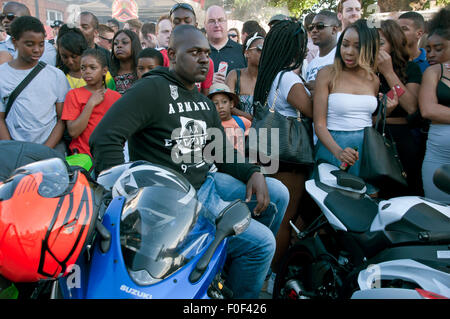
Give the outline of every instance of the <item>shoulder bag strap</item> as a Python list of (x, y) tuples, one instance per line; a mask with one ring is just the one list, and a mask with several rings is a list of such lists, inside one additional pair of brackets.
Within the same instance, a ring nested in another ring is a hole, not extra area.
[(386, 117), (387, 108), (386, 104), (387, 102), (387, 98), (386, 94), (384, 94), (380, 102), (380, 104), (379, 109), (377, 113), (376, 120), (374, 128), (377, 130), (379, 130), (380, 121), (381, 121), (382, 129), (381, 133), (384, 137), (385, 133)]
[(235, 87), (235, 94), (239, 96), (240, 94), (240, 78), (241, 72), (240, 72), (241, 70), (240, 69), (236, 69), (236, 73), (237, 77)]
[(232, 115), (232, 117), (243, 131), (245, 134), (245, 125), (241, 118), (237, 117), (239, 116)]
[[(279, 94), (279, 87), (283, 76), (287, 71), (288, 70), (284, 70), (280, 75), (277, 85), (274, 98), (272, 105), (270, 108), (270, 109), (273, 113), (275, 104), (277, 98)], [(267, 104), (267, 101), (266, 102)]]
[(33, 69), (22, 81), (14, 90), (9, 96), (5, 111), (5, 120), (11, 108), (13, 103), (15, 100), (23, 90), (33, 79), (46, 65), (47, 64), (39, 60), (39, 62)]

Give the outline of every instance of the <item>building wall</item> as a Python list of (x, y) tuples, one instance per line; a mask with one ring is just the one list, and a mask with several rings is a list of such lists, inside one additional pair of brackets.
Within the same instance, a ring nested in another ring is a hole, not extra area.
[[(31, 13), (31, 15), (36, 17), (36, 1), (38, 5), (39, 18), (44, 25), (48, 23), (47, 14), (49, 10), (57, 11), (62, 13), (62, 15), (64, 22), (67, 18), (68, 14), (66, 11), (67, 3), (61, 1), (41, 0), (13, 0), (16, 2), (22, 3), (28, 7)], [(0, 0), (1, 6), (2, 6), (9, 1)]]

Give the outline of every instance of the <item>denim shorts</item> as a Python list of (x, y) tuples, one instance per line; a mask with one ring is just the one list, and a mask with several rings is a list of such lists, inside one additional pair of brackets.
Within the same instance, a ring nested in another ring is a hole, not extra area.
[[(364, 130), (350, 131), (336, 131), (330, 130), (329, 132), (337, 144), (343, 149), (348, 147), (353, 148), (357, 148), (359, 155), (359, 159), (354, 165), (350, 167), (348, 173), (359, 176), (360, 172), (361, 161), (363, 144), (364, 138)], [(329, 163), (337, 167), (341, 166), (341, 162), (318, 140), (318, 141), (315, 147), (315, 158), (316, 162), (320, 161)], [(370, 184), (366, 183), (367, 189), (367, 194), (372, 194), (376, 193), (380, 190), (374, 186)]]

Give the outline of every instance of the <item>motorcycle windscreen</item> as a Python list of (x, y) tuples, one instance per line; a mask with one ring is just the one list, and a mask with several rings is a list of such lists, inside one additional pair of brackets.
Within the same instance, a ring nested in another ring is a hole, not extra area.
[(186, 193), (169, 188), (152, 186), (139, 189), (134, 196), (128, 199), (124, 207), (121, 218), (120, 231), (121, 247), (126, 266), (133, 281), (140, 285), (150, 285), (168, 277), (182, 267), (198, 254), (213, 240), (215, 232), (215, 226), (207, 211), (196, 199), (196, 193), (194, 189)]
[(34, 176), (34, 180), (38, 183), (38, 194), (43, 197), (48, 198), (55, 198), (60, 196), (68, 190), (70, 179), (66, 164), (60, 158), (52, 158), (50, 159), (43, 160), (28, 164), (16, 169), (12, 174), (11, 177), (4, 181), (0, 186), (0, 200), (6, 200), (11, 198), (17, 186), (24, 176)]

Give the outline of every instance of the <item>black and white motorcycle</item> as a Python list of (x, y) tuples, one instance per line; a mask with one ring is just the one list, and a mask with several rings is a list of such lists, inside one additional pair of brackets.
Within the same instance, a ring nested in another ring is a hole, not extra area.
[[(300, 240), (288, 251), (277, 274), (272, 298), (300, 299), (315, 298), (340, 299), (373, 299), (450, 298), (450, 206), (426, 198), (409, 196), (394, 198), (387, 200), (375, 200), (366, 195), (366, 187), (363, 180), (345, 172), (330, 164), (322, 163), (315, 168), (315, 178), (306, 182), (306, 189), (323, 213), (302, 233), (290, 222)], [(442, 190), (450, 193), (450, 165), (445, 165), (434, 174), (434, 182)]]

